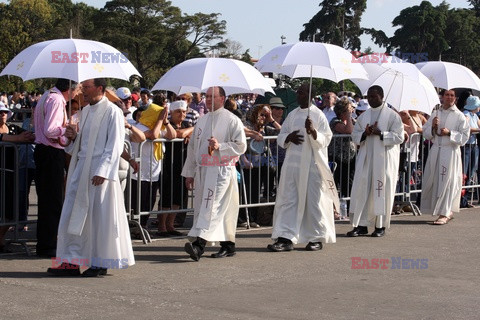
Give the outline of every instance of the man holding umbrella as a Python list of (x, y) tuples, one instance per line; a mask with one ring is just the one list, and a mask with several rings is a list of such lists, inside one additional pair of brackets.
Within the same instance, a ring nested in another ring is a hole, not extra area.
[(390, 224), (390, 214), (392, 209), (398, 174), (400, 151), (399, 145), (404, 141), (403, 126), (400, 116), (383, 102), (384, 95), (382, 87), (375, 85), (368, 88), (367, 95), (368, 103), (371, 107), (359, 116), (352, 134), (352, 139), (359, 148), (355, 167), (356, 169), (351, 193), (350, 218), (354, 229), (346, 234), (350, 237), (368, 234), (368, 224), (374, 224), (375, 230), (370, 236), (375, 237), (382, 237)]
[(106, 84), (105, 79), (90, 79), (82, 82), (83, 97), (89, 104), (82, 111), (82, 117), (79, 124), (79, 133), (74, 126), (68, 126), (65, 135), (69, 139), (75, 141), (67, 148), (72, 154), (67, 183), (65, 200), (62, 210), (58, 234), (57, 259), (58, 267), (48, 269), (49, 273), (58, 276), (69, 276), (80, 275), (80, 267), (90, 266), (81, 276), (96, 277), (105, 275), (108, 269), (123, 269), (134, 264), (134, 260), (124, 203), (123, 192), (118, 177), (119, 162), (124, 143), (124, 117), (120, 109), (104, 96)]
[(332, 134), (325, 116), (321, 110), (311, 104), (309, 97), (309, 83), (303, 83), (297, 91), (297, 100), (299, 107), (289, 113), (282, 126), (277, 142), (279, 146), (286, 149), (286, 155), (277, 195), (274, 214), (272, 238), (276, 242), (268, 245), (267, 249), (274, 252), (291, 251), (295, 243), (307, 243), (306, 251), (317, 251), (323, 248), (323, 243), (332, 243), (336, 241), (333, 211), (334, 205), (338, 207), (338, 197), (332, 173), (328, 166), (327, 147), (331, 140)]
[(460, 147), (464, 145), (468, 140), (470, 133), (470, 128), (464, 114), (455, 105), (456, 99), (455, 90), (445, 90), (443, 94), (442, 105), (436, 110), (432, 114), (428, 121), (423, 127), (423, 136), (433, 142), (426, 163), (422, 182), (421, 207), (422, 213), (431, 213), (439, 216), (437, 220), (432, 223), (435, 225), (446, 225), (453, 217), (453, 213), (459, 211), (462, 183), (462, 167)]
[(55, 257), (55, 250), (57, 243), (57, 235), (58, 225), (62, 208), (65, 170), (65, 158), (64, 143), (61, 139), (66, 140), (63, 136), (65, 132), (67, 122), (66, 101), (70, 99), (70, 94), (69, 80), (65, 79), (58, 79), (54, 87), (45, 93), (39, 101), (35, 110), (34, 120), (36, 129), (35, 142), (37, 144), (34, 154), (34, 159), (36, 167), (35, 180), (38, 202), (37, 245), (36, 247), (38, 256)]
[(206, 106), (213, 106), (213, 110), (198, 120), (188, 146), (187, 157), (181, 174), (186, 178), (186, 187), (191, 191), (195, 185), (194, 212), (194, 222), (188, 236), (195, 237), (195, 241), (185, 243), (185, 250), (194, 261), (198, 261), (204, 252), (207, 242), (220, 241), (221, 248), (218, 253), (212, 254), (213, 258), (229, 257), (235, 255), (235, 236), (239, 206), (237, 175), (235, 164), (240, 156), (246, 151), (246, 138), (241, 120), (223, 107), (226, 99), (224, 88), (220, 87), (210, 87), (206, 94)]

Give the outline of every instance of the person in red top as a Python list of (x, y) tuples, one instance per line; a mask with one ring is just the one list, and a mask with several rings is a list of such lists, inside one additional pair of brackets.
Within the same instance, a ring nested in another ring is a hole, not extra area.
[(56, 257), (57, 233), (62, 207), (64, 195), (65, 157), (64, 146), (66, 141), (64, 135), (67, 123), (66, 102), (70, 97), (71, 90), (68, 79), (58, 79), (54, 87), (44, 94), (37, 104), (34, 117), (36, 131), (35, 138), (36, 146), (34, 154), (34, 159), (36, 167), (35, 176), (35, 182), (38, 200), (37, 244), (36, 249), (37, 256), (46, 257)]

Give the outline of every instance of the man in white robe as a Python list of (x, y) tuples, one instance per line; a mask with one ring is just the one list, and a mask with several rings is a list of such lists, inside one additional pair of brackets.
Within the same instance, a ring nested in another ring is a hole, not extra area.
[(286, 153), (279, 185), (274, 212), (272, 239), (276, 242), (267, 246), (270, 251), (278, 252), (283, 251), (291, 251), (296, 243), (307, 243), (306, 250), (311, 251), (317, 251), (322, 249), (322, 243), (335, 243), (336, 239), (333, 213), (334, 207), (339, 208), (337, 192), (332, 173), (328, 166), (327, 149), (332, 137), (332, 133), (324, 113), (309, 102), (309, 83), (303, 83), (297, 91), (297, 100), (299, 107), (289, 113), (282, 126), (277, 142), (279, 146), (286, 149)]
[(431, 116), (427, 122), (423, 127), (423, 136), (433, 142), (425, 166), (422, 183), (421, 206), (422, 213), (429, 213), (440, 216), (433, 224), (438, 225), (443, 225), (448, 223), (453, 217), (453, 212), (459, 212), (462, 183), (462, 167), (460, 147), (466, 144), (470, 134), (470, 129), (464, 114), (458, 110), (455, 104), (455, 90), (445, 90), (443, 96), (443, 104), (437, 109), (433, 111)]
[(232, 257), (235, 253), (235, 236), (239, 207), (238, 185), (235, 164), (240, 156), (246, 151), (246, 137), (244, 131), (244, 127), (239, 118), (234, 115), (223, 107), (226, 98), (223, 88), (219, 87), (208, 88), (206, 96), (207, 106), (213, 106), (214, 111), (205, 115), (198, 120), (188, 146), (187, 157), (181, 174), (186, 178), (186, 187), (191, 191), (195, 186), (194, 209), (194, 218), (193, 225), (188, 235), (195, 238), (195, 241), (185, 243), (185, 250), (194, 261), (198, 261), (204, 252), (207, 241), (211, 242), (220, 241), (221, 248), (218, 253), (212, 254), (212, 258)]
[(372, 107), (359, 116), (355, 125), (352, 135), (353, 142), (360, 146), (358, 151), (351, 194), (350, 217), (354, 229), (346, 234), (350, 237), (368, 234), (368, 226), (374, 224), (375, 230), (370, 236), (375, 237), (382, 237), (385, 233), (385, 228), (389, 228), (391, 212), (393, 205), (399, 167), (400, 145), (404, 141), (403, 126), (400, 116), (383, 102), (383, 89), (379, 86), (372, 86), (367, 93), (368, 104)]
[(68, 127), (64, 136), (75, 141), (68, 147), (72, 154), (66, 189), (66, 194), (59, 225), (56, 263), (58, 267), (48, 269), (48, 273), (59, 276), (80, 275), (80, 267), (90, 267), (81, 276), (96, 277), (105, 275), (108, 269), (123, 269), (134, 264), (134, 259), (126, 214), (122, 189), (118, 177), (119, 160), (123, 150), (125, 132), (122, 111), (104, 96), (106, 81), (102, 79), (91, 79), (83, 82), (82, 87), (85, 100), (89, 103), (82, 111), (78, 134), (72, 125)]

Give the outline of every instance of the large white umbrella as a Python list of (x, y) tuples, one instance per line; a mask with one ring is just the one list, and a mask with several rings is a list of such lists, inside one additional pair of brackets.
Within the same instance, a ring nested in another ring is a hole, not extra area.
[(59, 39), (46, 41), (35, 44), (25, 49), (12, 59), (6, 67), (1, 71), (0, 76), (7, 75), (13, 75), (21, 77), (24, 81), (32, 79), (43, 78), (63, 78), (78, 82), (88, 79), (101, 78), (114, 78), (128, 80), (133, 75), (141, 76), (125, 55), (110, 45), (95, 41), (69, 38), (67, 39)]
[(360, 62), (358, 62), (350, 52), (343, 48), (335, 45), (317, 42), (300, 42), (293, 44), (287, 44), (276, 47), (271, 50), (258, 60), (255, 66), (260, 72), (271, 72), (283, 74), (293, 78), (310, 77), (326, 79), (337, 82), (342, 80), (355, 78), (364, 79), (368, 79), (367, 73)]
[(347, 79), (368, 79), (368, 75), (361, 63), (358, 63), (352, 54), (343, 48), (335, 45), (317, 42), (299, 42), (292, 44), (287, 44), (276, 47), (259, 59), (255, 66), (260, 72), (271, 72), (284, 74), (292, 78), (297, 78), (306, 77), (310, 79), (309, 101), (311, 101), (312, 77), (331, 80), (336, 82)]
[(364, 95), (372, 85), (378, 85), (382, 87), (384, 91), (384, 101), (390, 104), (398, 111), (407, 110), (414, 110), (430, 114), (435, 106), (440, 103), (437, 92), (428, 78), (418, 71), (414, 65), (409, 63), (396, 60), (396, 62), (374, 63), (365, 63), (363, 65), (369, 76), (369, 80), (351, 79), (359, 88)]
[(204, 92), (210, 87), (219, 86), (223, 87), (227, 95), (239, 93), (254, 93), (263, 95), (267, 92), (274, 93), (267, 79), (257, 70), (252, 66), (242, 61), (233, 59), (221, 58), (193, 58), (185, 61), (173, 67), (159, 79), (157, 83), (153, 86), (152, 90), (167, 90), (179, 94), (190, 92)]
[(459, 64), (441, 61), (430, 61), (426, 62), (422, 62), (415, 64), (423, 74), (427, 76), (434, 86), (445, 89), (462, 88), (469, 88), (477, 90), (480, 90), (480, 78), (468, 68)]

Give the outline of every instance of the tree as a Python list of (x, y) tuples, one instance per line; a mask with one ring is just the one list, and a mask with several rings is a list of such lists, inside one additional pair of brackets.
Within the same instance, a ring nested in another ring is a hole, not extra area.
[(366, 8), (366, 0), (325, 0), (320, 3), (321, 9), (308, 23), (304, 24), (304, 29), (300, 34), (300, 40), (305, 41), (313, 41), (329, 43), (338, 45), (342, 47), (354, 50), (360, 50), (361, 44), (360, 36), (363, 32), (360, 26), (361, 17)]
[[(52, 21), (55, 12), (51, 8), (47, 0), (12, 0), (8, 5), (0, 4), (0, 39), (2, 39), (2, 46), (0, 52), (0, 67), (3, 69), (8, 63), (14, 57), (24, 49), (34, 43), (49, 39), (49, 31), (52, 25)], [(19, 89), (22, 85), (22, 79), (15, 77), (8, 79), (5, 76), (0, 82), (0, 86), (6, 90), (12, 90)]]
[(476, 16), (475, 11), (468, 9), (453, 9), (448, 12), (448, 17), (445, 30), (446, 40), (449, 46), (449, 47), (441, 56), (442, 60), (454, 62), (464, 65), (478, 72), (480, 69), (480, 36), (479, 32), (480, 28), (480, 18)]
[(159, 0), (114, 0), (106, 3), (101, 12), (101, 18), (96, 19), (96, 30), (103, 30), (97, 34), (100, 40), (110, 44), (125, 53), (129, 59), (143, 76), (140, 81), (142, 86), (149, 87), (164, 73), (171, 67), (188, 58), (200, 55), (210, 41), (220, 38), (225, 31), (225, 22), (216, 21), (218, 14), (197, 14), (192, 16), (186, 15), (182, 17), (180, 9), (171, 5), (171, 1)]
[(220, 47), (219, 54), (220, 57), (233, 58), (240, 58), (242, 54), (241, 55), (242, 46), (240, 42), (228, 39), (226, 39), (226, 40), (222, 42), (222, 46)]
[(449, 5), (443, 2), (437, 7), (432, 6), (431, 2), (423, 1), (420, 5), (407, 8), (401, 11), (399, 15), (394, 19), (392, 23), (394, 27), (399, 27), (395, 32), (391, 40), (390, 49), (395, 49), (402, 52), (417, 53), (428, 52), (428, 56), (430, 60), (438, 60), (440, 54), (449, 48), (448, 44), (445, 37), (445, 32)]

